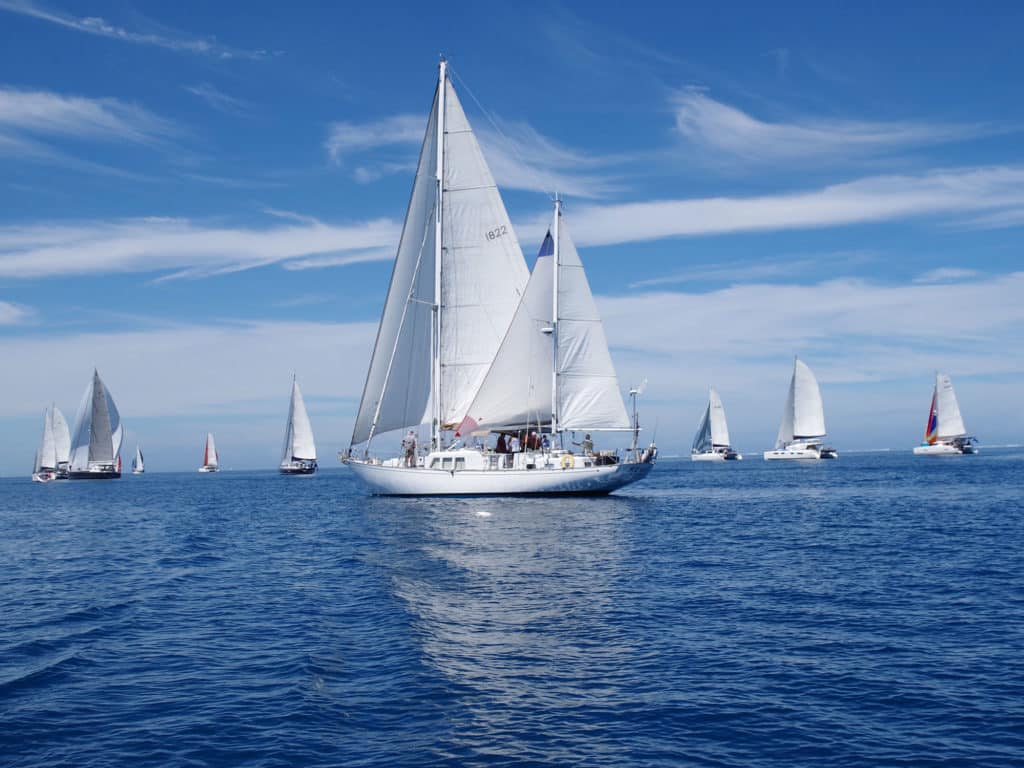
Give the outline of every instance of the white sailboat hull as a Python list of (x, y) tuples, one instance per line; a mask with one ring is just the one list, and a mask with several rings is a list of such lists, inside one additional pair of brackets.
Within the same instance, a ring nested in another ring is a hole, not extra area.
[(723, 462), (729, 460), (742, 460), (742, 455), (737, 453), (732, 453), (728, 454), (723, 452), (702, 452), (698, 453), (691, 453), (691, 460), (702, 462)]
[(623, 463), (612, 465), (567, 468), (505, 469), (497, 470), (485, 469), (451, 470), (402, 467), (348, 460), (346, 464), (376, 495), (525, 495), (564, 494), (600, 495), (609, 493), (646, 477), (653, 467), (653, 460), (637, 463)]
[(966, 451), (962, 446), (951, 443), (937, 442), (933, 444), (915, 446), (912, 452), (916, 455), (935, 456), (958, 456), (976, 452), (976, 448), (972, 446), (970, 451)]
[(821, 446), (816, 444), (804, 444), (798, 443), (764, 452), (763, 456), (765, 461), (778, 460), (819, 460), (827, 458), (836, 458), (837, 454), (832, 450), (830, 455), (826, 455)]
[(219, 472), (219, 466), (202, 466), (197, 469), (198, 472), (203, 473), (210, 473)]

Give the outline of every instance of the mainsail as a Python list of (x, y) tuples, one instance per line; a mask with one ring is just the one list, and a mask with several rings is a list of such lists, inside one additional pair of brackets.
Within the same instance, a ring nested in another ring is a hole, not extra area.
[(57, 466), (70, 462), (70, 450), (71, 442), (69, 428), (66, 420), (61, 411), (54, 404), (51, 408), (52, 431), (54, 442)]
[(782, 448), (794, 441), (805, 440), (824, 437), (826, 433), (823, 404), (817, 380), (809, 367), (798, 358), (795, 358), (793, 373), (776, 444), (776, 448)]
[(44, 423), (42, 435), (39, 447), (37, 451), (35, 471), (39, 471), (44, 468), (53, 469), (57, 468), (57, 458), (53, 427), (53, 418), (52, 411), (49, 407), (44, 414)]
[(213, 434), (208, 432), (204, 453), (203, 466), (210, 467), (218, 467), (219, 465), (217, 452)]
[(293, 385), (281, 461), (284, 464), (297, 460), (315, 461), (317, 457), (312, 429), (297, 380), (293, 379)]
[(557, 430), (629, 429), (630, 425), (607, 344), (603, 326), (581, 262), (557, 204), (554, 224), (544, 241), (522, 299), (506, 335), (468, 412), (465, 421), (472, 429), (491, 430), (551, 425)]
[(122, 438), (122, 430), (119, 414), (113, 400), (99, 376), (96, 370), (82, 400), (76, 418), (76, 427), (70, 455), (70, 467), (72, 471), (86, 471), (91, 463), (111, 464), (115, 462), (120, 450)]
[(379, 432), (431, 422), (434, 432), (455, 427), (472, 401), (512, 319), (528, 279), (527, 268), (500, 194), (442, 63), (391, 280), (352, 437), (352, 445), (368, 441)]
[(936, 373), (935, 395), (933, 395), (934, 407), (937, 414), (937, 420), (936, 435), (938, 439), (949, 439), (966, 436), (967, 432), (962, 417), (950, 377), (943, 373)]

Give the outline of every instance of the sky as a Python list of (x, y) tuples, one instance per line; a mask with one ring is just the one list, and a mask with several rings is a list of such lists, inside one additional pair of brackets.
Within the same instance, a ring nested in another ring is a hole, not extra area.
[(127, 429), (124, 458), (141, 442), (149, 470), (189, 470), (200, 464), (206, 431), (214, 431), (225, 468), (274, 468), (278, 462), (293, 373), (303, 390), (323, 464), (348, 445), (443, 52), (530, 264), (540, 246), (557, 191), (599, 305), (622, 388), (646, 380), (641, 419), (666, 454), (687, 453), (711, 385), (722, 395), (735, 447), (753, 453), (773, 446), (795, 354), (811, 366), (821, 385), (830, 440), (839, 450), (908, 449), (922, 439), (936, 369), (951, 374), (968, 429), (987, 445), (1022, 443), (1024, 372), (1024, 101), (1020, 100), (1022, 8), (1010, 3), (715, 3), (540, 3), (369, 4), (0, 0), (0, 475), (29, 474), (45, 408), (54, 401), (71, 420), (95, 366), (109, 387)]

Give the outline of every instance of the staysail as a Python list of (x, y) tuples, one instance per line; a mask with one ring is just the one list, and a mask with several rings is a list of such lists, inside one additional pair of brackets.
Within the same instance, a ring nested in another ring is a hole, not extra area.
[(547, 234), (522, 299), (500, 347), (467, 414), (466, 423), (474, 430), (554, 425), (557, 430), (590, 429), (628, 429), (630, 425), (602, 325), (581, 261), (556, 204), (555, 235)]
[(71, 447), (70, 467), (72, 471), (86, 471), (91, 463), (103, 463), (107, 464), (115, 462), (120, 450), (122, 438), (122, 431), (119, 414), (113, 400), (99, 376), (96, 370), (82, 400), (76, 418), (76, 428)]
[(283, 465), (295, 460), (315, 461), (317, 457), (312, 429), (297, 380), (293, 379), (293, 385), (281, 461)]
[(352, 445), (365, 442), (380, 432), (436, 420), (436, 429), (454, 429), (468, 408), (511, 322), (528, 279), (528, 271), (499, 192), (442, 62), (440, 73), (384, 309), (352, 437)]
[(951, 380), (947, 374), (937, 372), (935, 391), (933, 398), (937, 415), (936, 435), (938, 439), (948, 439), (966, 436), (967, 432), (965, 427)]

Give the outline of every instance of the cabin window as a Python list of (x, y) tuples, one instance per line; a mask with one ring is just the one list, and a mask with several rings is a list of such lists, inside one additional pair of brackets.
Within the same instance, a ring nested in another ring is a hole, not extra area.
[(439, 467), (439, 459), (434, 457), (431, 461), (430, 465), (430, 469), (438, 469)]
[(489, 456), (489, 468), (493, 470), (498, 469), (499, 456), (495, 455)]
[(451, 470), (453, 465), (453, 459), (449, 457), (443, 458), (442, 466), (444, 470)]
[(463, 457), (457, 457), (455, 460), (455, 464), (454, 469), (457, 471), (464, 470), (466, 465), (466, 459)]

